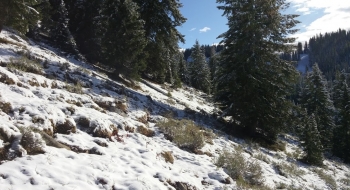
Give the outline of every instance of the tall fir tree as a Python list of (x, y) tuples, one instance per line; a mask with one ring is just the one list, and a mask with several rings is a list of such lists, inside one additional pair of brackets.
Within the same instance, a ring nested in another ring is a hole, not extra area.
[(318, 130), (317, 125), (316, 119), (314, 113), (309, 116), (305, 113), (304, 115), (303, 113), (304, 120), (303, 118), (304, 127), (302, 137), (302, 145), (306, 154), (303, 159), (306, 162), (313, 165), (321, 166), (323, 163), (323, 150), (322, 145), (320, 139), (320, 135)]
[(312, 72), (308, 73), (305, 80), (305, 84), (304, 89), (302, 89), (301, 99), (300, 103), (302, 107), (306, 109), (309, 114), (314, 114), (318, 129), (320, 133), (321, 137), (321, 141), (323, 146), (326, 150), (330, 150), (332, 146), (331, 140), (333, 135), (333, 130), (335, 126), (334, 121), (334, 107), (332, 102), (330, 96), (327, 86), (327, 82), (323, 76), (317, 64), (314, 64), (312, 68)]
[(221, 58), (218, 73), (218, 81), (216, 98), (222, 102), (226, 114), (231, 116), (235, 120), (237, 124), (245, 128), (249, 134), (254, 134), (260, 129), (267, 139), (274, 140), (277, 138), (277, 134), (285, 127), (285, 119), (289, 113), (286, 96), (289, 94), (297, 75), (296, 70), (290, 62), (280, 59), (275, 52), (289, 52), (291, 48), (287, 43), (292, 43), (296, 40), (287, 36), (297, 31), (292, 28), (299, 22), (294, 19), (299, 15), (285, 15), (280, 12), (288, 8), (288, 4), (283, 0), (217, 0), (217, 3), (223, 4), (218, 7), (228, 19), (229, 30), (218, 37), (223, 37), (222, 43), (226, 45), (221, 54)]
[(155, 80), (161, 83), (165, 81), (165, 76), (169, 69), (169, 64), (168, 66), (169, 59), (173, 58), (178, 52), (178, 42), (184, 42), (184, 38), (182, 34), (177, 30), (177, 27), (181, 26), (186, 20), (180, 12), (182, 5), (179, 0), (150, 0), (146, 1), (142, 0), (134, 0), (140, 8), (140, 17), (145, 21), (144, 26), (145, 31), (144, 36), (147, 40), (147, 45), (144, 52), (148, 55), (146, 59), (147, 68), (146, 73), (151, 75)]
[(128, 78), (137, 79), (140, 77), (140, 72), (142, 72), (145, 67), (143, 50), (147, 42), (144, 36), (144, 28), (143, 30), (144, 21), (140, 18), (138, 5), (131, 0), (105, 0), (102, 11), (105, 16), (102, 26), (103, 25), (105, 32), (102, 41), (102, 49), (103, 55), (107, 64), (115, 69), (115, 74), (117, 75), (122, 74)]
[(13, 28), (23, 34), (26, 34), (29, 30), (29, 28), (34, 26), (38, 24), (38, 20), (40, 19), (40, 13), (33, 7), (42, 3), (42, 0), (1, 0), (0, 3), (0, 33), (2, 30), (4, 25), (9, 26)]
[(303, 47), (301, 42), (298, 42), (297, 47), (297, 53), (298, 55), (303, 54)]
[(343, 71), (342, 73), (336, 75), (336, 80), (334, 81), (333, 94), (333, 98), (334, 104), (336, 111), (336, 117), (335, 122), (336, 126), (334, 130), (333, 143), (333, 148), (332, 150), (335, 155), (341, 158), (346, 162), (350, 163), (350, 91), (346, 82), (346, 75)]
[(188, 69), (187, 66), (187, 62), (185, 60), (184, 54), (182, 53), (178, 55), (179, 69), (179, 76), (182, 82), (188, 84), (189, 80), (187, 73), (188, 73), (187, 70)]
[(307, 41), (305, 41), (304, 48), (304, 54), (308, 54), (309, 49), (308, 51), (308, 45)]
[(189, 64), (190, 74), (190, 82), (192, 86), (203, 91), (207, 93), (210, 93), (211, 86), (210, 73), (209, 67), (206, 61), (205, 57), (204, 52), (199, 43), (197, 39), (192, 49), (192, 53), (191, 56), (192, 60)]
[(50, 23), (49, 35), (55, 46), (57, 46), (66, 53), (68, 54), (72, 54), (80, 56), (77, 58), (82, 58), (79, 53), (75, 40), (72, 34), (69, 29), (69, 19), (68, 14), (69, 14), (65, 4), (64, 0), (50, 0), (51, 8), (52, 6), (52, 11)]
[(64, 0), (68, 11), (69, 23), (69, 29), (74, 37), (76, 43), (79, 50), (87, 59), (90, 63), (102, 62), (103, 58), (101, 50), (101, 40), (104, 33), (102, 30), (102, 19), (105, 17), (102, 14), (101, 10), (104, 0), (78, 0), (80, 1), (72, 0)]

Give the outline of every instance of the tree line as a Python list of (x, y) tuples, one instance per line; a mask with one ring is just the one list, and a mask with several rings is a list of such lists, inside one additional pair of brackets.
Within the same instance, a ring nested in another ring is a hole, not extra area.
[(346, 73), (350, 72), (350, 67), (349, 69), (350, 62), (350, 58), (349, 54), (350, 50), (350, 32), (343, 29), (339, 29), (338, 31), (323, 34), (319, 34), (313, 37), (309, 41), (310, 53), (309, 55), (311, 63), (317, 62), (321, 70), (324, 74), (328, 80), (335, 80), (336, 72), (344, 70)]
[(151, 78), (155, 81), (162, 83), (166, 81), (173, 83), (177, 71), (172, 70), (173, 65), (179, 62), (178, 56), (182, 56), (179, 51), (178, 42), (184, 42), (184, 36), (176, 29), (186, 21), (179, 9), (183, 6), (178, 0), (165, 0), (161, 1), (155, 0), (148, 1), (138, 0), (83, 0), (79, 1), (71, 0), (2, 0), (0, 3), (0, 29), (4, 26), (10, 26), (22, 33), (37, 39), (43, 39), (62, 49), (65, 53), (74, 55), (78, 58), (82, 59), (86, 58), (89, 62), (96, 63), (98, 62), (115, 69), (115, 75), (122, 74), (129, 78), (137, 79), (142, 76)]

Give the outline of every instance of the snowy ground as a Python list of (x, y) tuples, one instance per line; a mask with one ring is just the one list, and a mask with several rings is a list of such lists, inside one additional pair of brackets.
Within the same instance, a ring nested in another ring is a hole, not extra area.
[[(215, 111), (214, 105), (208, 101), (206, 95), (189, 87), (173, 90), (166, 85), (140, 83), (140, 89), (136, 90), (126, 87), (121, 83), (113, 81), (87, 64), (59, 55), (58, 51), (46, 46), (26, 41), (14, 34), (3, 30), (0, 37), (13, 43), (0, 43), (0, 62), (5, 63), (10, 62), (10, 57), (20, 57), (21, 51), (44, 62), (44, 74), (40, 75), (9, 69), (2, 64), (0, 68), (0, 102), (11, 104), (11, 110), (7, 114), (3, 105), (0, 111), (0, 149), (10, 145), (10, 153), (14, 159), (10, 161), (2, 161), (0, 165), (0, 190), (12, 189), (16, 190), (79, 189), (131, 189), (135, 190), (154, 189), (176, 189), (170, 185), (179, 182), (188, 185), (187, 189), (237, 189), (236, 183), (228, 179), (224, 169), (214, 165), (214, 161), (222, 150), (234, 151), (237, 147), (241, 147), (244, 156), (247, 160), (259, 163), (263, 169), (264, 184), (272, 189), (277, 188), (294, 189), (350, 189), (350, 167), (334, 160), (326, 160), (323, 168), (312, 167), (296, 161), (299, 153), (298, 142), (294, 137), (288, 135), (280, 139), (286, 143), (286, 151), (272, 151), (218, 132), (212, 144), (206, 144), (201, 150), (210, 154), (199, 155), (180, 149), (173, 143), (165, 139), (163, 134), (159, 132), (155, 123), (170, 114), (179, 118), (186, 117), (208, 128), (214, 127), (216, 123), (209, 115)], [(52, 146), (44, 145), (45, 154), (29, 155), (18, 143), (21, 137), (20, 129), (30, 127), (40, 131), (54, 132), (54, 126), (67, 123), (78, 128), (66, 134), (58, 133), (53, 135), (54, 139), (71, 148), (56, 148)], [(109, 138), (93, 137), (92, 132), (98, 129), (111, 132), (114, 127), (119, 128), (118, 137)], [(128, 132), (130, 128), (136, 128), (140, 126), (155, 130), (155, 136), (147, 137), (137, 132)], [(66, 86), (78, 81), (82, 84), (83, 94), (72, 93), (67, 90)], [(166, 162), (160, 154), (165, 151), (170, 151), (175, 159), (173, 164)], [(318, 174), (318, 168), (335, 180), (336, 188)], [(284, 175), (275, 168), (289, 165), (292, 171)], [(86, 118), (91, 122), (87, 125), (83, 125)]]

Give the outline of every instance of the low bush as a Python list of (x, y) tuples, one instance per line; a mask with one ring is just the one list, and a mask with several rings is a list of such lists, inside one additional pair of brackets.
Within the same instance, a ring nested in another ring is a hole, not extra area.
[(29, 155), (34, 155), (38, 154), (45, 153), (44, 149), (45, 143), (42, 138), (40, 134), (32, 131), (31, 128), (27, 127), (28, 128), (21, 128), (20, 130), (22, 134), (22, 137), (20, 143), (22, 147), (26, 150)]
[(236, 181), (239, 186), (250, 187), (262, 186), (264, 181), (262, 174), (262, 170), (259, 164), (255, 162), (251, 162), (245, 159), (241, 151), (230, 152), (226, 150), (224, 150), (219, 156), (215, 162), (216, 166), (225, 168), (227, 173), (232, 179), (236, 180)]
[(81, 84), (78, 80), (78, 82), (72, 85), (68, 84), (65, 85), (66, 90), (69, 92), (79, 94), (83, 94), (83, 89)]
[(330, 189), (335, 190), (337, 189), (337, 184), (335, 180), (331, 175), (327, 174), (321, 169), (314, 169), (313, 171), (323, 180)]
[(11, 103), (7, 102), (4, 102), (0, 101), (0, 110), (7, 114), (8, 114), (12, 112), (12, 107)]
[(184, 119), (182, 120), (168, 119), (167, 121), (159, 122), (157, 125), (167, 139), (173, 142), (178, 146), (181, 148), (187, 149), (193, 152), (203, 147), (206, 140), (202, 130), (201, 131), (201, 127), (198, 126), (192, 121)]
[(271, 162), (269, 158), (268, 160), (268, 157), (265, 155), (261, 153), (257, 153), (259, 154), (255, 154), (254, 157), (255, 158), (259, 160), (263, 161), (268, 164)]
[(24, 56), (22, 56), (22, 57), (14, 59), (10, 59), (10, 63), (6, 65), (10, 70), (13, 69), (20, 70), (26, 72), (42, 75), (43, 75), (43, 67), (39, 62), (31, 60)]
[(305, 175), (305, 171), (301, 169), (297, 168), (299, 167), (292, 163), (274, 163), (274, 165), (276, 169), (280, 176), (281, 175), (286, 177), (299, 176)]

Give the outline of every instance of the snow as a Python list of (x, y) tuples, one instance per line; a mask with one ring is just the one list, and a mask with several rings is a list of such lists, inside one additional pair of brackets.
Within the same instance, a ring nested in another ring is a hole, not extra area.
[[(171, 89), (169, 85), (147, 84), (141, 81), (139, 90), (129, 88), (118, 82), (112, 81), (95, 70), (85, 63), (61, 56), (55, 49), (43, 44), (28, 43), (17, 35), (5, 30), (0, 33), (0, 37), (18, 44), (0, 44), (0, 61), (9, 63), (10, 57), (20, 57), (17, 53), (19, 43), (27, 49), (31, 55), (48, 62), (48, 66), (45, 70), (46, 75), (38, 75), (21, 71), (11, 72), (5, 67), (0, 67), (0, 75), (6, 75), (16, 83), (11, 85), (0, 82), (0, 102), (7, 102), (11, 104), (12, 113), (6, 113), (0, 110), (0, 134), (8, 138), (13, 137), (16, 141), (10, 150), (14, 153), (19, 152), (23, 155), (8, 161), (1, 161), (0, 166), (0, 189), (25, 189), (29, 190), (64, 189), (90, 189), (132, 189), (136, 190), (151, 189), (174, 189), (169, 182), (179, 182), (186, 183), (200, 189), (233, 189), (237, 187), (234, 181), (230, 184), (223, 183), (229, 177), (223, 168), (215, 166), (214, 161), (222, 150), (234, 151), (238, 147), (242, 147), (247, 153), (243, 153), (247, 160), (258, 162), (262, 167), (265, 180), (264, 184), (274, 188), (280, 183), (308, 189), (316, 187), (320, 189), (329, 189), (325, 182), (313, 171), (311, 167), (289, 158), (286, 153), (294, 153), (298, 147), (298, 140), (291, 136), (287, 136), (281, 140), (287, 143), (286, 152), (276, 152), (259, 147), (255, 149), (249, 147), (242, 139), (236, 139), (217, 130), (212, 144), (206, 144), (201, 150), (212, 154), (213, 156), (195, 154), (178, 148), (175, 144), (165, 139), (163, 134), (158, 131), (156, 122), (164, 119), (165, 113), (172, 112), (175, 116), (189, 118), (208, 128), (214, 127), (214, 122), (207, 115), (213, 113), (215, 109), (214, 104), (207, 100), (207, 95), (187, 86), (177, 89)], [(54, 126), (67, 122), (77, 126), (77, 131), (66, 134), (55, 133), (54, 139), (63, 144), (68, 146), (73, 150), (44, 146), (45, 154), (28, 155), (19, 143), (21, 135), (19, 128), (31, 127), (40, 130), (53, 130)], [(350, 188), (339, 181), (343, 178), (349, 177), (350, 169), (347, 165), (326, 159), (325, 163), (340, 187)], [(288, 177), (282, 176), (277, 173), (273, 163), (295, 164), (301, 170), (305, 171), (305, 175)], [(67, 73), (72, 78), (80, 80), (84, 82), (88, 81), (89, 85), (83, 87), (83, 94), (70, 93), (65, 89)], [(127, 127), (136, 128), (141, 125), (156, 131), (155, 136), (147, 137), (141, 134), (127, 131)], [(118, 137), (108, 138), (95, 137), (91, 133), (96, 130), (104, 130), (113, 133), (112, 125), (118, 128)], [(160, 154), (165, 151), (170, 151), (174, 157), (174, 164), (166, 162)], [(263, 154), (270, 162), (266, 163), (253, 156), (257, 154)], [(126, 107), (125, 112), (116, 109), (121, 101)], [(35, 79), (40, 84), (48, 85), (31, 86), (30, 81)], [(0, 150), (7, 143), (4, 139), (0, 139)], [(60, 68), (65, 62), (69, 67), (63, 72)], [(90, 120), (88, 126), (84, 126), (82, 119)], [(143, 122), (139, 119), (145, 116), (149, 117), (147, 122)], [(82, 73), (82, 68), (86, 69), (90, 74)], [(16, 36), (19, 41), (14, 41), (10, 36)], [(46, 77), (54, 73), (55, 77)], [(19, 81), (23, 86), (18, 86)]]
[(298, 61), (297, 70), (301, 72), (302, 74), (306, 74), (307, 71), (311, 72), (309, 71), (311, 71), (311, 67), (309, 67), (309, 55), (307, 54), (300, 54), (300, 61)]

